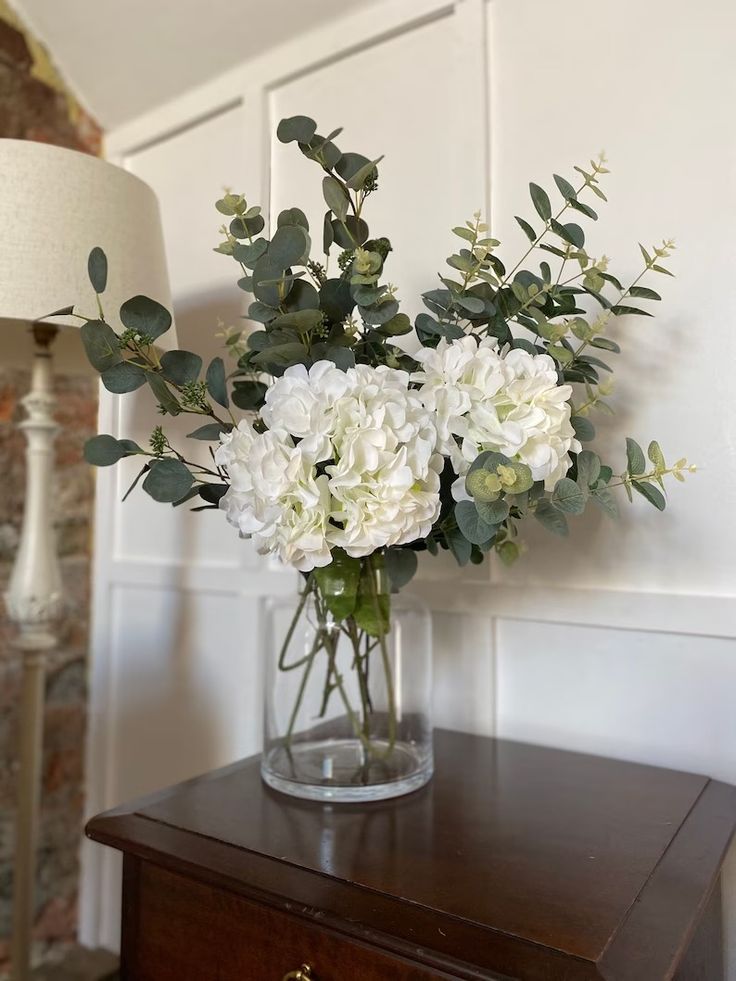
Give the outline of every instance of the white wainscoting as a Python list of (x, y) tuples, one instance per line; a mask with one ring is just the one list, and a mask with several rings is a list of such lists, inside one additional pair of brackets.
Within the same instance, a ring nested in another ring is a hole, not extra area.
[[(181, 346), (216, 353), (216, 320), (235, 324), (244, 310), (230, 261), (211, 252), (220, 222), (212, 204), (227, 184), (273, 213), (298, 203), (319, 230), (323, 209), (315, 167), (272, 137), (279, 117), (299, 113), (313, 115), (324, 130), (345, 124), (340, 145), (371, 154), (386, 153), (379, 192), (369, 203), (370, 226), (393, 240), (392, 277), (410, 314), (452, 247), (449, 228), (492, 203), (493, 230), (514, 254), (524, 246), (512, 215), (531, 215), (525, 184), (546, 181), (606, 146), (612, 161), (609, 218), (590, 235), (628, 274), (639, 262), (635, 240), (680, 235), (676, 279), (660, 282), (666, 300), (659, 320), (623, 325), (618, 416), (600, 423), (601, 439), (618, 461), (624, 435), (659, 439), (669, 456), (686, 455), (705, 465), (703, 473), (672, 492), (671, 508), (661, 516), (638, 501), (614, 527), (595, 514), (578, 523), (567, 542), (529, 530), (529, 554), (514, 568), (456, 570), (448, 559), (424, 563), (415, 587), (434, 609), (437, 719), (442, 725), (694, 770), (736, 783), (736, 588), (734, 580), (736, 477), (736, 421), (731, 378), (736, 352), (727, 214), (734, 214), (736, 187), (724, 169), (735, 142), (711, 93), (734, 83), (730, 46), (736, 14), (727, 0), (710, 0), (697, 19), (684, 3), (627, 1), (593, 11), (581, 0), (387, 0), (268, 53), (110, 134), (109, 155), (151, 183), (161, 199)], [(260, 742), (260, 606), (264, 597), (294, 588), (295, 579), (237, 540), (215, 512), (199, 515), (162, 508), (139, 494), (119, 503), (135, 466), (101, 474), (98, 480), (88, 799), (90, 813), (258, 750)], [(84, 855), (82, 939), (115, 947), (117, 940), (119, 869), (114, 853), (87, 844)], [(101, 430), (145, 439), (157, 420), (145, 397), (117, 401), (103, 396)], [(736, 861), (731, 861), (725, 885), (730, 980), (736, 981)]]

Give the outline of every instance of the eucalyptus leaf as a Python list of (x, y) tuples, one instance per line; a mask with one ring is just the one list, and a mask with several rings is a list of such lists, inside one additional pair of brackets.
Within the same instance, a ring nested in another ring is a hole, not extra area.
[(515, 219), (530, 242), (535, 242), (537, 238), (537, 234), (531, 225), (524, 219), (515, 215)]
[(94, 247), (91, 251), (88, 258), (88, 274), (90, 282), (95, 292), (99, 295), (104, 293), (107, 284), (108, 268), (107, 258), (105, 252), (99, 247)]
[(565, 200), (570, 202), (576, 199), (576, 193), (574, 187), (564, 178), (558, 175), (554, 175), (554, 180), (558, 189)]
[(221, 435), (228, 432), (232, 428), (217, 422), (213, 422), (205, 425), (187, 434), (187, 438), (189, 438), (206, 441), (219, 441)]
[(328, 175), (323, 178), (323, 195), (326, 203), (337, 219), (344, 221), (348, 214), (350, 199), (344, 187), (341, 182), (331, 175)]
[(595, 437), (595, 428), (588, 418), (583, 416), (578, 415), (572, 417), (571, 422), (577, 438), (582, 442), (587, 442), (592, 441)]
[(534, 183), (529, 183), (529, 189), (530, 195), (534, 206), (537, 213), (545, 222), (550, 220), (552, 214), (550, 201), (546, 192), (538, 185)]
[(476, 501), (476, 507), (479, 517), (489, 526), (499, 525), (505, 521), (509, 515), (509, 505), (506, 500), (498, 499), (487, 503), (480, 501)]
[(601, 464), (600, 459), (597, 454), (589, 450), (582, 450), (577, 457), (577, 468), (578, 482), (581, 487), (588, 488), (596, 484), (599, 478), (601, 469)]
[(86, 441), (83, 454), (86, 462), (95, 466), (111, 466), (129, 454), (119, 440), (109, 434), (100, 434)]
[(130, 361), (121, 361), (101, 373), (101, 379), (106, 389), (115, 394), (123, 394), (135, 391), (146, 383), (146, 372), (138, 365)]
[(494, 537), (497, 529), (482, 518), (475, 503), (471, 501), (464, 500), (456, 503), (454, 512), (458, 527), (466, 539), (472, 544), (479, 545), (488, 541)]
[(148, 372), (146, 376), (149, 386), (161, 407), (170, 415), (178, 415), (181, 411), (181, 407), (178, 401), (172, 393), (162, 376), (155, 372)]
[(309, 117), (297, 115), (283, 119), (279, 123), (277, 129), (277, 137), (281, 143), (287, 143), (296, 141), (307, 145), (316, 133), (316, 122)]
[(633, 438), (626, 437), (626, 450), (629, 474), (636, 475), (644, 474), (646, 467), (646, 461), (643, 450)]
[(97, 371), (101, 372), (110, 368), (121, 360), (120, 342), (119, 338), (108, 324), (101, 320), (92, 320), (86, 322), (82, 325), (80, 333), (85, 352), (90, 363)]
[(197, 380), (203, 364), (201, 357), (193, 352), (178, 350), (165, 352), (161, 358), (161, 371), (166, 380), (180, 387)]
[(329, 610), (338, 621), (344, 620), (353, 614), (356, 605), (361, 574), (361, 559), (349, 557), (342, 549), (335, 549), (332, 554), (332, 561), (326, 566), (315, 569), (313, 573), (321, 594)]
[(569, 531), (567, 521), (563, 513), (556, 508), (546, 499), (543, 499), (538, 502), (536, 507), (533, 512), (536, 519), (549, 531), (559, 536), (564, 537), (568, 535)]
[(386, 569), (393, 592), (397, 592), (410, 582), (419, 567), (416, 552), (410, 549), (397, 547), (388, 548), (384, 556)]
[(232, 394), (232, 401), (235, 406), (246, 411), (253, 411), (259, 409), (263, 404), (267, 387), (264, 383), (256, 381), (235, 381)]
[(551, 499), (552, 505), (559, 511), (566, 513), (577, 515), (583, 512), (585, 508), (586, 500), (587, 495), (576, 482), (567, 477), (563, 477), (556, 483)]
[(340, 279), (328, 279), (321, 287), (319, 293), (320, 302), (322, 309), (330, 321), (337, 323), (341, 322), (352, 313), (355, 305), (348, 282)]
[(309, 222), (304, 212), (298, 206), (283, 210), (279, 214), (277, 220), (277, 227), (281, 227), (284, 225), (299, 225), (309, 232)]
[(147, 335), (153, 339), (158, 338), (170, 328), (172, 321), (171, 314), (158, 302), (148, 297), (141, 295), (137, 295), (124, 302), (120, 309), (120, 319), (125, 327), (138, 333)]
[(636, 491), (655, 507), (661, 511), (665, 510), (666, 504), (666, 500), (663, 494), (654, 484), (644, 481), (634, 481), (631, 486)]
[(154, 500), (166, 503), (174, 503), (184, 496), (190, 489), (194, 481), (194, 477), (184, 463), (175, 459), (164, 459), (151, 463), (150, 470), (143, 483), (142, 487)]
[(307, 260), (309, 247), (309, 238), (304, 228), (298, 225), (282, 225), (276, 232), (268, 248), (268, 257), (272, 264), (280, 270), (284, 270), (295, 264), (301, 264)]
[(229, 402), (224, 363), (222, 357), (215, 357), (210, 363), (206, 372), (205, 381), (208, 392), (215, 402), (225, 408), (229, 408)]

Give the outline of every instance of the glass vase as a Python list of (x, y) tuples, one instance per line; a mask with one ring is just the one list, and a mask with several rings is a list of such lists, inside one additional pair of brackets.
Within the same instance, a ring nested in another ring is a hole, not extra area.
[(362, 802), (385, 799), (412, 792), (427, 783), (433, 771), (431, 703), (432, 683), (431, 617), (428, 610), (418, 599), (400, 594), (389, 595), (380, 576), (375, 581), (376, 596), (387, 615), (385, 634), (359, 617), (335, 618), (329, 611), (313, 576), (305, 580), (299, 596), (272, 599), (267, 602), (266, 621), (265, 730), (262, 777), (270, 787), (293, 796), (322, 801)]

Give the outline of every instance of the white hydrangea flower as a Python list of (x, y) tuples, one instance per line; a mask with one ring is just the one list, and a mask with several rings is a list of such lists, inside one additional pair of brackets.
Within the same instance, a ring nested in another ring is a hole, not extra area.
[(330, 540), (353, 557), (364, 556), (383, 546), (404, 544), (427, 535), (440, 512), (439, 477), (444, 460), (436, 451), (437, 434), (432, 417), (416, 391), (409, 389), (409, 374), (383, 366), (375, 368), (361, 364), (347, 373), (352, 389), (335, 404), (335, 424), (332, 438), (336, 462), (326, 467), (333, 499), (332, 518), (336, 525), (330, 532)]
[(294, 365), (270, 386), (261, 416), (270, 429), (259, 435), (247, 420), (221, 439), (215, 462), (227, 468), (231, 486), (220, 502), (230, 522), (255, 539), (260, 552), (274, 552), (303, 572), (330, 563), (330, 547), (342, 547), (351, 557), (365, 556), (384, 546), (404, 544), (427, 535), (440, 512), (439, 477), (444, 461), (436, 451), (437, 437), (433, 412), (426, 408), (418, 392), (409, 388), (409, 373), (385, 367), (356, 366), (343, 373), (330, 362), (318, 362), (310, 369)]
[[(462, 478), (477, 455), (484, 450), (493, 450), (529, 465), (535, 480), (543, 480), (546, 489), (551, 490), (572, 464), (568, 452), (579, 452), (581, 447), (572, 428), (570, 407), (571, 385), (559, 385), (554, 360), (547, 355), (534, 355), (516, 348), (501, 356), (496, 339), (486, 338), (479, 343), (475, 337), (467, 336), (451, 342), (442, 339), (436, 349), (422, 348), (415, 356), (423, 368), (411, 376), (420, 386), (420, 393), (427, 407), (436, 413), (441, 452), (449, 455), (456, 473)], [(464, 497), (463, 481), (459, 479), (453, 489), (454, 497)]]
[(326, 476), (317, 476), (312, 458), (281, 433), (268, 431), (258, 434), (248, 420), (243, 420), (231, 433), (222, 435), (215, 457), (217, 465), (227, 468), (230, 486), (220, 503), (230, 523), (237, 526), (243, 536), (252, 536), (260, 553), (276, 553), (283, 561), (304, 572), (330, 563), (331, 555), (327, 536), (330, 506), (330, 497)]

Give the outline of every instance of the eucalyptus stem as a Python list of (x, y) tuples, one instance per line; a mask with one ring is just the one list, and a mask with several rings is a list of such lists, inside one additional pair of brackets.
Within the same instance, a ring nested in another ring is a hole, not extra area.
[(394, 749), (396, 738), (396, 706), (395, 693), (392, 669), (386, 643), (386, 635), (380, 609), (377, 580), (378, 572), (372, 555), (366, 559), (369, 570), (369, 579), (371, 592), (379, 630), (379, 642), (386, 683), (388, 708), (388, 754)]

